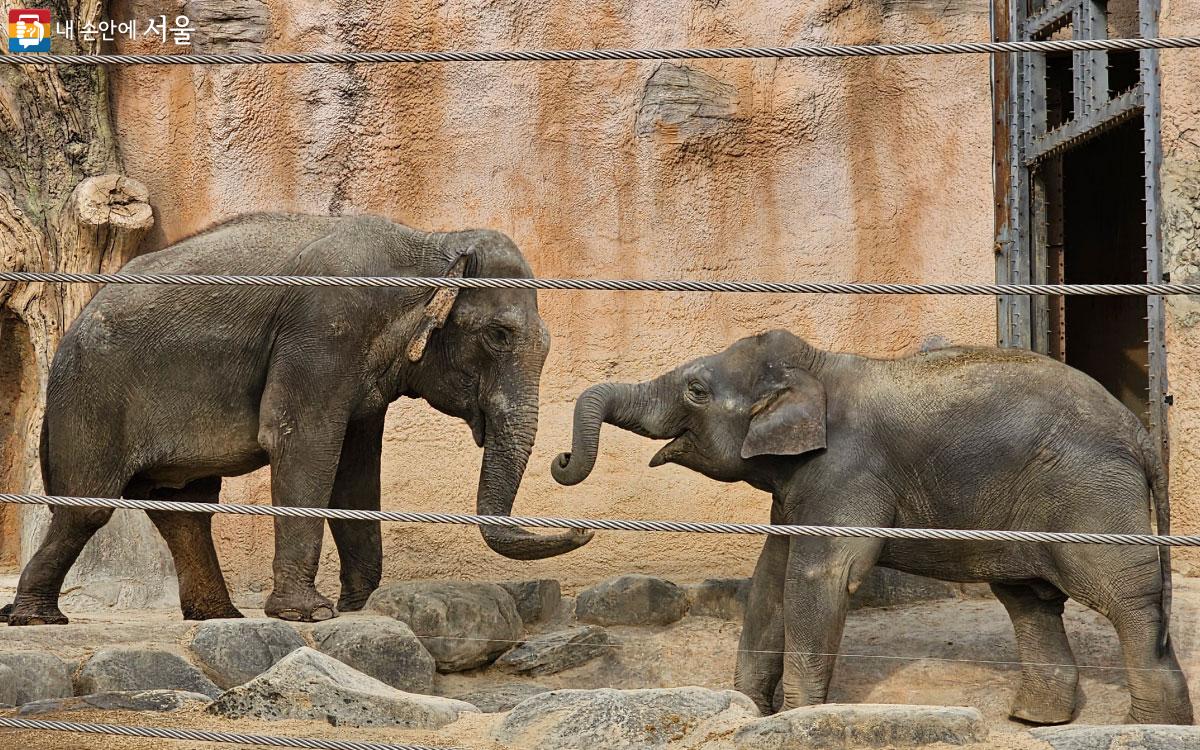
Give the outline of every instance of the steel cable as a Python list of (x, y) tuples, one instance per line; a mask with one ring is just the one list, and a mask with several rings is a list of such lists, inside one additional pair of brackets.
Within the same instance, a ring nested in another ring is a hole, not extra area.
[(769, 47), (511, 50), (488, 51), (249, 53), (245, 54), (124, 54), (90, 55), (50, 54), (0, 55), (0, 62), (12, 65), (209, 65), (500, 62), (611, 61), (701, 59), (814, 58), (1006, 53), (1021, 52), (1057, 52), (1200, 48), (1200, 37), (1134, 38), (910, 44), (826, 45)]
[(0, 272), (0, 282), (43, 283), (73, 283), (208, 286), (279, 286), (407, 288), (527, 288), (547, 290), (607, 291), (698, 292), (785, 294), (919, 295), (1075, 295), (1099, 296), (1200, 295), (1200, 284), (961, 284), (941, 283), (923, 284), (844, 282), (783, 282), (615, 279), (537, 278), (370, 277), (358, 276), (309, 276), (181, 274), (24, 272)]
[(386, 521), (390, 522), (620, 531), (681, 533), (704, 533), (812, 537), (842, 537), (955, 541), (986, 541), (1191, 547), (1200, 545), (1200, 536), (1109, 533), (903, 528), (861, 527), (643, 520), (504, 516), (396, 511), (386, 511), (212, 503), (51, 496), (0, 493), (0, 503), (70, 507), (92, 507), (284, 517)]
[(318, 739), (281, 736), (257, 735), (190, 729), (102, 724), (0, 717), (0, 728), (23, 729), (39, 731), (55, 731), (159, 739), (184, 740), (198, 742), (224, 743), (292, 748), (307, 748), (315, 750), (451, 750), (444, 748), (406, 744), (387, 744), (363, 741)]

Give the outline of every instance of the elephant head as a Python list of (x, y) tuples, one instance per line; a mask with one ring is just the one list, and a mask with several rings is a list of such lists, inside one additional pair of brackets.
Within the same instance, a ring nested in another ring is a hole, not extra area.
[(696, 359), (652, 380), (636, 384), (602, 383), (586, 389), (575, 406), (572, 450), (555, 458), (551, 473), (560, 484), (571, 485), (583, 481), (591, 472), (596, 458), (601, 424), (606, 422), (652, 439), (671, 439), (650, 461), (651, 467), (673, 462), (720, 481), (757, 481), (775, 462), (772, 457), (794, 457), (825, 448), (826, 418), (825, 388), (814, 372), (822, 353), (787, 331), (774, 331), (740, 340), (721, 353)]
[[(410, 394), (421, 397), (438, 410), (466, 421), (484, 454), (477, 492), (477, 513), (484, 515), (509, 515), (537, 433), (540, 374), (550, 346), (549, 333), (538, 313), (536, 291), (532, 289), (466, 289), (438, 291), (431, 296), (421, 322), (405, 348), (414, 372), (408, 377)], [(450, 275), (473, 277), (531, 278), (533, 274), (515, 244), (501, 233), (482, 229), (431, 235), (429, 241)], [(480, 528), (486, 544), (501, 555), (514, 559), (533, 560), (563, 554), (588, 543), (592, 532), (571, 531), (554, 535), (538, 535), (518, 527), (486, 526)]]

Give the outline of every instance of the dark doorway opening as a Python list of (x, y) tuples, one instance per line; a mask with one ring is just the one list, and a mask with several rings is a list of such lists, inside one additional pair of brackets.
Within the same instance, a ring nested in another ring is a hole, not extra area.
[[(1115, 127), (1066, 152), (1061, 156), (1062, 278), (1068, 284), (1107, 283), (1146, 283), (1147, 277), (1145, 184), (1142, 121), (1137, 117)], [(1149, 425), (1149, 364), (1146, 298), (1139, 296), (1070, 296), (1059, 302), (1061, 313), (1049, 317), (1061, 330), (1051, 332), (1051, 340), (1059, 340), (1064, 361), (1094, 377)]]

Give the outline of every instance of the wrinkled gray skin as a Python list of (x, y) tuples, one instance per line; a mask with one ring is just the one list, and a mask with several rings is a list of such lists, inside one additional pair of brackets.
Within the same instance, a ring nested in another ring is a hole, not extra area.
[[(560, 484), (582, 482), (594, 465), (602, 421), (654, 439), (670, 439), (650, 464), (676, 463), (723, 482), (744, 481), (773, 495), (772, 523), (825, 525), (1148, 533), (1153, 498), (1160, 533), (1168, 533), (1166, 478), (1151, 441), (1138, 419), (1088, 375), (1027, 351), (986, 348), (945, 348), (891, 361), (818, 350), (788, 332), (776, 331), (740, 340), (722, 353), (694, 360), (648, 383), (593, 385), (577, 400), (572, 452), (558, 456), (551, 470)], [(1012, 716), (1033, 723), (1069, 722), (1076, 707), (1077, 672), (1061, 617), (1068, 596), (1105, 615), (1116, 627), (1129, 676), (1131, 722), (1191, 724), (1192, 712), (1186, 684), (1168, 637), (1169, 563), (1154, 547), (943, 542), (865, 539), (769, 537), (755, 570), (735, 676), (736, 687), (769, 713), (782, 675), (783, 709), (824, 702), (851, 594), (875, 564), (949, 581), (988, 582), (1011, 616), (1024, 669)]]
[[(484, 452), (476, 506), (480, 514), (509, 515), (534, 440), (537, 422), (539, 377), (550, 343), (532, 290), (462, 290), (416, 363), (405, 354), (433, 293), (430, 289), (109, 285), (97, 293), (65, 335), (52, 364), (42, 436), (42, 469), (46, 491), (53, 495), (143, 498), (217, 502), (222, 478), (271, 465), (272, 499), (276, 505), (379, 509), (383, 422), (388, 404), (403, 396), (424, 399), (437, 410), (466, 421)], [(499, 232), (481, 230), (428, 234), (378, 218), (258, 214), (237, 219), (126, 264), (121, 272), (370, 276), (441, 276), (462, 256), (466, 277), (531, 277), (531, 271), (515, 245)], [(22, 573), (8, 624), (66, 623), (57, 605), (62, 580), (88, 540), (110, 518), (111, 510), (56, 507), (47, 537)], [(176, 560), (183, 613), (189, 620), (241, 616), (232, 605), (215, 555), (208, 515), (150, 512)], [(334, 617), (336, 609), (313, 587), (322, 540), (321, 519), (275, 518), (274, 588), (265, 605), (268, 616), (308, 621)], [(330, 524), (342, 564), (339, 609), (359, 610), (381, 579), (382, 554), (379, 523), (333, 520)], [(576, 533), (540, 537), (522, 529), (488, 527), (482, 533), (491, 549), (515, 559), (535, 559), (570, 552), (591, 537)]]

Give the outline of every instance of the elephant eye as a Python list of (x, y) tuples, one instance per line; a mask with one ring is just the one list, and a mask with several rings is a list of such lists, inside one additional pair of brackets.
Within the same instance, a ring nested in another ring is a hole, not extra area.
[(485, 337), (490, 347), (496, 350), (503, 351), (508, 351), (512, 349), (515, 336), (512, 331), (503, 326), (489, 326), (485, 332)]
[(703, 384), (695, 380), (691, 380), (687, 386), (687, 398), (691, 401), (698, 404), (707, 403), (710, 397), (709, 391)]

